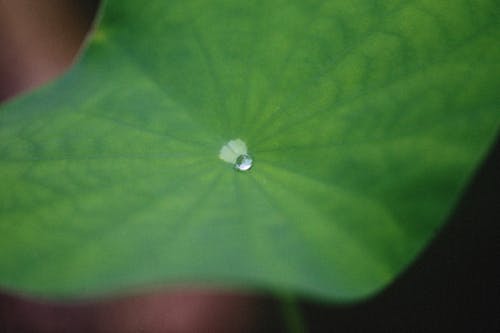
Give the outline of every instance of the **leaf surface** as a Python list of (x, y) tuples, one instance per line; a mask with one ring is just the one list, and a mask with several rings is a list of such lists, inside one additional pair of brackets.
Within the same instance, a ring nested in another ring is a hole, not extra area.
[[(499, 128), (498, 91), (500, 81), (499, 5), (496, 0), (462, 1), (376, 1), (370, 0), (294, 1), (161, 1), (107, 0), (104, 5), (101, 20), (79, 62), (61, 80), (1, 107), (0, 113), (0, 287), (53, 297), (81, 297), (159, 284), (185, 282), (215, 282), (241, 286), (291, 290), (333, 300), (353, 300), (370, 295), (390, 283), (427, 244), (444, 221)], [(243, 139), (255, 163), (249, 172), (239, 172), (218, 157), (221, 146), (232, 140)]]

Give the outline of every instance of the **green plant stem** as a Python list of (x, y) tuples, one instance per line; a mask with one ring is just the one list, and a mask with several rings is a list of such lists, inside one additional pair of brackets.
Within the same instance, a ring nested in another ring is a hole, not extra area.
[(290, 333), (307, 333), (306, 326), (303, 319), (299, 304), (296, 297), (290, 294), (283, 294), (279, 296), (280, 299), (281, 311), (283, 318), (284, 323), (286, 327), (286, 331)]

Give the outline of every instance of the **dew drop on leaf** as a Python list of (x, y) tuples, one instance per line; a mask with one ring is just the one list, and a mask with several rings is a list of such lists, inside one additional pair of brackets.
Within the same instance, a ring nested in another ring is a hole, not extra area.
[(235, 169), (242, 171), (247, 171), (252, 167), (253, 163), (253, 159), (248, 153), (246, 143), (240, 139), (229, 140), (220, 150), (219, 155), (220, 159), (226, 162), (234, 165)]
[(242, 154), (236, 159), (235, 166), (236, 169), (242, 171), (247, 171), (251, 168), (253, 164), (253, 160), (251, 156), (247, 154)]

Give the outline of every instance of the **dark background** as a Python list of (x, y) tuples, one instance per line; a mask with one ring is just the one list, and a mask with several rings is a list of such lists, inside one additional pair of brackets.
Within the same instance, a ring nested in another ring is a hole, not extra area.
[[(500, 274), (498, 269), (500, 249), (500, 191), (500, 144), (498, 137), (487, 158), (479, 168), (444, 227), (425, 251), (393, 284), (373, 298), (355, 305), (341, 306), (302, 300), (301, 307), (306, 325), (310, 332), (500, 332)], [(277, 300), (266, 294), (253, 295), (224, 291), (187, 288), (162, 290), (132, 296), (74, 304), (50, 303), (0, 292), (0, 333), (46, 332), (285, 332)], [(32, 88), (58, 75), (70, 65), (92, 21), (98, 1), (58, 0), (0, 0), (0, 101)]]

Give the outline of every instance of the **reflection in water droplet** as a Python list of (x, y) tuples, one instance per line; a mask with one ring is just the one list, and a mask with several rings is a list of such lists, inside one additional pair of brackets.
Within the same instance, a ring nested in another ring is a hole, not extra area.
[(219, 158), (224, 161), (228, 163), (233, 164), (235, 168), (240, 171), (246, 171), (250, 169), (253, 165), (253, 161), (252, 157), (248, 153), (246, 143), (240, 139), (229, 140), (220, 150), (219, 153)]
[(236, 159), (235, 166), (236, 169), (241, 171), (245, 171), (249, 170), (252, 166), (253, 162), (253, 160), (250, 155), (246, 154), (242, 154)]

